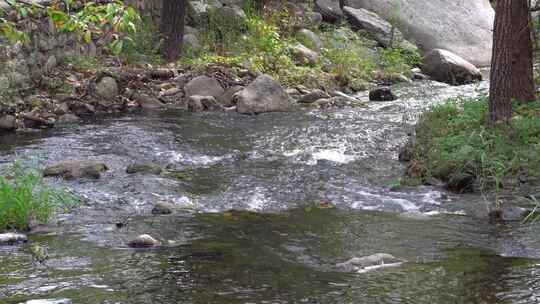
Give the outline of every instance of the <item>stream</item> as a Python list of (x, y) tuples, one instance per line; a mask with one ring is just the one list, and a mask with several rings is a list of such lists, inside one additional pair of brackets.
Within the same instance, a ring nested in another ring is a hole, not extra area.
[[(0, 136), (0, 166), (18, 159), (41, 168), (59, 161), (71, 159), (97, 160), (105, 162), (111, 169), (98, 180), (67, 181), (48, 178), (50, 183), (70, 189), (83, 199), (72, 212), (59, 214), (53, 222), (54, 233), (30, 236), (31, 242), (47, 247), (49, 258), (44, 264), (34, 263), (28, 245), (0, 247), (0, 303), (13, 304), (33, 299), (68, 298), (79, 304), (152, 303), (540, 303), (540, 225), (526, 225), (519, 223), (491, 224), (486, 217), (487, 204), (481, 195), (454, 195), (435, 187), (393, 188), (406, 168), (396, 159), (399, 149), (407, 139), (420, 112), (450, 97), (475, 96), (487, 92), (487, 82), (455, 88), (427, 80), (393, 87), (400, 99), (390, 102), (370, 102), (366, 108), (315, 110), (247, 116), (230, 113), (191, 113), (181, 110), (129, 114), (118, 117), (102, 117), (76, 127)], [(408, 261), (399, 267), (365, 273), (346, 273), (337, 271), (335, 265), (350, 259), (381, 252), (387, 253)], [(125, 173), (131, 163), (152, 161), (177, 173), (176, 177)], [(153, 249), (130, 249), (125, 243), (139, 234), (149, 234), (161, 240), (164, 245)], [(174, 202), (181, 210), (173, 215), (151, 215), (150, 210), (159, 201)]]

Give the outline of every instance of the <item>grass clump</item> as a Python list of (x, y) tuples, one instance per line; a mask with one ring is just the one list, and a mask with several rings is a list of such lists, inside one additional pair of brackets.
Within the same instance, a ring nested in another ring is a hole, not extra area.
[(31, 169), (23, 167), (18, 161), (15, 164), (2, 170), (0, 178), (0, 231), (13, 229), (18, 230), (29, 230), (32, 223), (47, 223), (53, 216), (57, 208), (63, 207), (66, 208), (77, 200), (65, 190), (56, 189), (46, 185), (41, 174)]
[(442, 105), (437, 106), (422, 116), (416, 128), (416, 138), (411, 148), (411, 162), (408, 169), (408, 176), (421, 183), (431, 183), (435, 180), (441, 180), (456, 191), (478, 190), (482, 191), (509, 192), (522, 189), (526, 192), (540, 185), (540, 104), (516, 104), (514, 108), (514, 116), (508, 125), (490, 126), (488, 122), (488, 110), (487, 101), (484, 97), (470, 100), (454, 100)]

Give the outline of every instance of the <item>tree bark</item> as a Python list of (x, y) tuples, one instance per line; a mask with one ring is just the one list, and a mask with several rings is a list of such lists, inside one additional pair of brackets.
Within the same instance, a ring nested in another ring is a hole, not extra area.
[(162, 55), (169, 63), (177, 60), (180, 58), (182, 51), (184, 28), (184, 24), (187, 0), (164, 0), (162, 6), (160, 30), (165, 39), (164, 44), (162, 47)]
[(533, 46), (531, 38), (531, 20), (529, 0), (497, 0), (494, 29), (493, 48), (490, 77), (489, 116), (489, 121), (493, 124), (502, 121), (506, 122), (512, 117), (512, 99), (521, 102), (528, 102), (535, 99), (535, 94), (533, 72)]

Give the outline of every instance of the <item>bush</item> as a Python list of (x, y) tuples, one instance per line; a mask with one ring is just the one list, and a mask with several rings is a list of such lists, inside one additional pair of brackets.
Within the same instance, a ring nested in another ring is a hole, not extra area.
[(472, 100), (454, 100), (434, 108), (422, 116), (416, 128), (416, 140), (412, 148), (412, 159), (408, 172), (411, 177), (418, 178), (420, 182), (428, 183), (435, 179), (449, 182), (469, 176), (475, 179), (477, 189), (483, 191), (507, 191), (518, 190), (522, 185), (536, 186), (540, 185), (540, 106), (536, 104), (521, 105), (515, 104), (514, 115), (509, 125), (495, 126), (488, 125), (487, 113), (488, 109), (486, 97)]
[(19, 230), (29, 230), (31, 223), (38, 222), (45, 223), (50, 220), (57, 208), (62, 207), (68, 207), (77, 200), (70, 194), (63, 190), (55, 189), (48, 186), (44, 183), (42, 175), (31, 169), (25, 168), (18, 162), (3, 171), (0, 177), (0, 230), (18, 229)]

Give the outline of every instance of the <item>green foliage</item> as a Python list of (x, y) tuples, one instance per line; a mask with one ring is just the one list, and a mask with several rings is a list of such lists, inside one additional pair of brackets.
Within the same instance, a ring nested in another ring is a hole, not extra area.
[(91, 43), (94, 37), (106, 37), (110, 39), (109, 49), (113, 54), (118, 55), (124, 50), (124, 46), (130, 39), (128, 35), (137, 31), (137, 24), (141, 21), (140, 17), (133, 7), (125, 6), (121, 0), (103, 5), (92, 2), (88, 2), (84, 4), (83, 8), (75, 13), (70, 13), (69, 8), (73, 0), (67, 0), (67, 10), (65, 11), (56, 6), (49, 7), (47, 11), (49, 16), (60, 31), (78, 33), (86, 43)]
[(15, 164), (3, 171), (0, 177), (0, 230), (11, 229), (28, 230), (31, 223), (35, 221), (45, 223), (50, 220), (57, 208), (62, 207), (68, 207), (77, 200), (70, 194), (63, 190), (55, 189), (48, 186), (44, 183), (42, 175), (34, 170), (25, 168), (17, 161)]
[(487, 117), (487, 102), (485, 97), (471, 100), (454, 100), (436, 107), (424, 114), (417, 125), (416, 140), (413, 150), (413, 157), (409, 172), (414, 177), (418, 177), (424, 182), (428, 182), (433, 178), (448, 181), (457, 176), (470, 175), (475, 177), (481, 191), (488, 191), (517, 190), (521, 184), (520, 178), (525, 177), (529, 185), (540, 185), (540, 106), (536, 104), (520, 105), (516, 104), (513, 117), (509, 125), (490, 126)]
[(381, 49), (381, 63), (382, 69), (384, 74), (388, 76), (405, 75), (409, 75), (412, 67), (419, 66), (421, 62), (421, 56), (417, 52), (405, 50), (397, 47), (392, 48)]
[(348, 83), (355, 79), (361, 79), (366, 80), (371, 79), (376, 68), (375, 57), (370, 51), (365, 41), (351, 31), (341, 27), (338, 31), (334, 30), (323, 34), (323, 40), (325, 47), (322, 52), (323, 56), (327, 61), (325, 67), (336, 79), (341, 80), (343, 85)]

